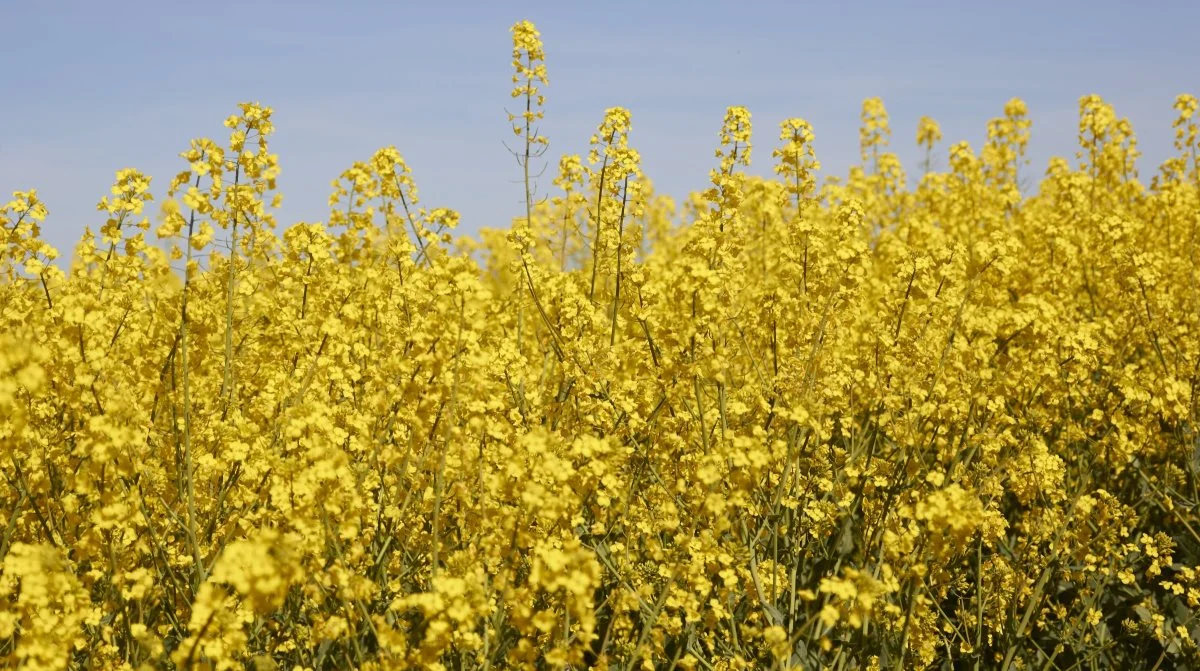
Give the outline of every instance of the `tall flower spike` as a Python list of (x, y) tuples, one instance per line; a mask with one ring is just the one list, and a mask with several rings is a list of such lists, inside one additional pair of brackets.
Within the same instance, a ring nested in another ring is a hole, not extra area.
[(863, 101), (861, 116), (860, 141), (861, 157), (863, 161), (877, 157), (880, 149), (888, 145), (891, 134), (888, 113), (881, 98), (873, 97)]
[(710, 172), (710, 176), (713, 186), (705, 192), (705, 197), (717, 210), (721, 219), (720, 226), (724, 230), (725, 220), (733, 217), (742, 199), (743, 175), (735, 174), (735, 166), (749, 167), (750, 162), (752, 129), (750, 112), (745, 107), (733, 106), (727, 109), (720, 133), (720, 147), (714, 152), (720, 163), (719, 168)]
[(916, 135), (917, 144), (925, 150), (925, 155), (922, 166), (925, 173), (928, 173), (932, 167), (932, 154), (933, 148), (943, 137), (939, 124), (933, 119), (927, 116), (923, 116), (919, 119)]
[(788, 197), (796, 200), (797, 205), (812, 194), (816, 183), (815, 171), (820, 170), (820, 163), (816, 159), (813, 144), (814, 134), (810, 124), (802, 118), (790, 118), (781, 122), (779, 139), (784, 142), (784, 146), (772, 152), (773, 157), (778, 158), (779, 162), (774, 169), (775, 173), (781, 176), (785, 183), (785, 192)]
[(919, 121), (916, 136), (917, 145), (924, 148), (928, 151), (932, 150), (933, 146), (944, 137), (943, 136), (937, 121), (927, 116), (922, 116)]
[(628, 136), (631, 126), (631, 112), (623, 107), (613, 107), (606, 110), (604, 119), (590, 140), (589, 163), (593, 165), (599, 164), (599, 169), (591, 168), (590, 172), (596, 192), (596, 204), (591, 214), (592, 230), (592, 271), (589, 289), (589, 299), (594, 299), (598, 269), (605, 261), (607, 250), (619, 243), (617, 231), (629, 195), (637, 193), (626, 188), (633, 187), (640, 176), (639, 154), (628, 147)]
[[(512, 77), (513, 88), (511, 94), (514, 99), (526, 98), (526, 109), (519, 114), (508, 113), (508, 120), (513, 123), (514, 135), (521, 136), (527, 134), (534, 123), (544, 118), (543, 106), (546, 100), (538, 85), (548, 85), (544, 60), (545, 56), (539, 32), (531, 21), (525, 20), (513, 25), (511, 29), (513, 37), (513, 66), (515, 71)], [(549, 141), (543, 136), (532, 134), (529, 139), (532, 145), (546, 145)]]
[(724, 118), (720, 137), (722, 148), (717, 150), (717, 155), (721, 160), (722, 173), (730, 174), (734, 165), (749, 166), (751, 155), (751, 139), (752, 129), (750, 112), (747, 108), (740, 106), (730, 106), (727, 110)]

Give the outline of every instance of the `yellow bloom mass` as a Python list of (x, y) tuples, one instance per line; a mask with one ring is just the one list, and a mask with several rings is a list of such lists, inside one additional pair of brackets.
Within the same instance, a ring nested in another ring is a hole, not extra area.
[(229, 135), (189, 142), (155, 212), (157, 240), (147, 239), (156, 182), (135, 168), (121, 168), (68, 261), (41, 237), (52, 211), (36, 190), (17, 191), (0, 209), (0, 667), (28, 669), (422, 669), (1195, 668), (1200, 636), (1200, 300), (1197, 296), (1200, 152), (1196, 95), (1174, 99), (1174, 154), (1147, 181), (1132, 123), (1096, 94), (1079, 99), (1078, 153), (1030, 168), (1031, 108), (1014, 97), (980, 130), (983, 144), (949, 140), (930, 116), (916, 125), (921, 180), (910, 182), (882, 99), (866, 98), (860, 117), (860, 161), (840, 177), (821, 175), (812, 124), (792, 115), (768, 137), (774, 169), (751, 173), (752, 112), (732, 105), (717, 119), (707, 181), (678, 201), (654, 190), (629, 107), (598, 108), (585, 153), (550, 156), (543, 121), (548, 47), (531, 21), (512, 25), (511, 123), (516, 157), (523, 210), (510, 227), (463, 234), (454, 202), (421, 203), (418, 166), (391, 145), (334, 168), (328, 211), (281, 226), (272, 108), (244, 102), (224, 121)]

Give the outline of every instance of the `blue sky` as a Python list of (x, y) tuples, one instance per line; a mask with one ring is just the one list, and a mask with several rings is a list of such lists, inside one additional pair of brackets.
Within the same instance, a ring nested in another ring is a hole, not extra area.
[(842, 174), (857, 157), (857, 119), (863, 98), (881, 95), (892, 117), (893, 148), (916, 174), (915, 121), (924, 114), (940, 121), (946, 140), (981, 144), (986, 124), (1013, 95), (1027, 100), (1032, 120), (1031, 170), (1040, 174), (1050, 156), (1074, 154), (1078, 97), (1097, 92), (1133, 122), (1143, 153), (1140, 171), (1146, 181), (1171, 150), (1172, 101), (1177, 93), (1200, 93), (1193, 45), (1200, 3), (1190, 2), (758, 2), (439, 2), (121, 2), (0, 0), (0, 66), (6, 99), (0, 106), (0, 192), (37, 188), (52, 210), (43, 234), (67, 256), (87, 224), (96, 231), (103, 220), (93, 207), (120, 168), (135, 167), (152, 175), (156, 198), (183, 164), (177, 156), (194, 136), (227, 137), (221, 122), (244, 100), (273, 105), (278, 130), (271, 145), (281, 158), (282, 224), (326, 219), (329, 182), (346, 167), (384, 145), (395, 144), (413, 170), (424, 206), (458, 208), (466, 232), (506, 224), (521, 211), (520, 171), (502, 143), (512, 137), (503, 110), (510, 100), (510, 25), (521, 18), (536, 22), (545, 43), (550, 81), (543, 132), (552, 142), (541, 192), (548, 192), (558, 154), (583, 152), (606, 107), (622, 105), (633, 111), (632, 145), (642, 152), (645, 171), (659, 190), (677, 196), (705, 187), (724, 109), (745, 104), (753, 114), (756, 143), (752, 172), (767, 173), (782, 118), (800, 116), (814, 124), (817, 154), (828, 174)]

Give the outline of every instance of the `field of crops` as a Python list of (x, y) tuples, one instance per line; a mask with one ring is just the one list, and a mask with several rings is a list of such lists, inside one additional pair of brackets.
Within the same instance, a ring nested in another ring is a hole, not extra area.
[(589, 156), (550, 157), (538, 128), (547, 76), (539, 34), (531, 23), (513, 25), (513, 128), (527, 211), (508, 229), (458, 237), (456, 211), (422, 207), (414, 172), (391, 146), (340, 172), (323, 223), (278, 224), (270, 108), (243, 103), (227, 121), (229, 138), (193, 140), (164, 198), (150, 199), (150, 176), (126, 168), (98, 206), (106, 223), (62, 257), (38, 236), (48, 208), (33, 191), (18, 191), (0, 211), (0, 667), (31, 669), (603, 669), (1200, 668), (1200, 118), (1196, 96), (1176, 98), (1176, 156), (1139, 180), (1134, 130), (1096, 95), (1080, 99), (1078, 156), (1031, 169), (1024, 159), (1032, 122), (1014, 98), (988, 126), (986, 145), (944, 144), (936, 121), (922, 119), (915, 140), (947, 170), (908, 172), (888, 149), (893, 130), (879, 98), (863, 102), (860, 165), (843, 178), (817, 181), (812, 127), (799, 117), (753, 135), (754, 159), (775, 165), (773, 180), (750, 176), (751, 112), (731, 106), (719, 128), (710, 184), (682, 203), (655, 193), (641, 170), (628, 109), (599, 112)]

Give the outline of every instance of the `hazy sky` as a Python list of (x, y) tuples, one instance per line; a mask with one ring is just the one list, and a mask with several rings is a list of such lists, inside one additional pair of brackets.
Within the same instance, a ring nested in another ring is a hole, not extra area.
[(862, 99), (881, 95), (891, 115), (894, 147), (912, 174), (918, 170), (914, 134), (920, 115), (937, 118), (949, 143), (966, 139), (978, 150), (988, 121), (1015, 95), (1026, 99), (1033, 122), (1032, 170), (1040, 174), (1050, 156), (1074, 154), (1079, 96), (1098, 92), (1133, 122), (1144, 156), (1139, 166), (1146, 181), (1171, 150), (1172, 101), (1178, 93), (1200, 93), (1194, 38), (1200, 15), (1198, 2), (830, 2), (422, 2), (59, 2), (51, 0), (0, 0), (0, 86), (0, 192), (37, 188), (52, 212), (43, 233), (67, 257), (86, 224), (97, 230), (103, 219), (93, 208), (121, 167), (135, 167), (152, 175), (156, 198), (185, 163), (177, 156), (194, 136), (228, 140), (222, 121), (242, 101), (259, 101), (275, 108), (274, 150), (282, 158), (280, 223), (326, 219), (329, 184), (346, 166), (394, 143), (413, 169), (424, 206), (458, 208), (466, 231), (507, 224), (521, 209), (520, 170), (502, 144), (512, 138), (504, 113), (510, 93), (510, 24), (523, 18), (536, 22), (545, 43), (550, 81), (543, 132), (551, 141), (542, 191), (548, 191), (559, 154), (581, 152), (607, 106), (627, 106), (633, 114), (632, 141), (657, 189), (677, 196), (705, 187), (725, 107), (744, 104), (752, 111), (755, 133), (754, 173), (770, 171), (780, 120), (797, 115), (812, 122), (824, 172), (842, 174), (857, 157), (857, 124)]

